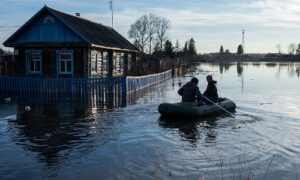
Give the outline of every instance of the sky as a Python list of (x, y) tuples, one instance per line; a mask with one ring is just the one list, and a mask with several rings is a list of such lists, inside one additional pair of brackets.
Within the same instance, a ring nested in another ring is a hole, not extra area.
[[(196, 42), (197, 53), (205, 53), (218, 52), (221, 45), (232, 52), (236, 52), (239, 44), (242, 44), (242, 29), (245, 29), (245, 45), (244, 49), (246, 53), (273, 53), (278, 52), (276, 45), (280, 44), (283, 52), (287, 53), (287, 46), (291, 43), (300, 44), (300, 0), (135, 0), (113, 0), (114, 16), (114, 29), (128, 39), (128, 31), (131, 25), (142, 15), (151, 13), (169, 19), (171, 24), (168, 34), (168, 38), (175, 44), (176, 40), (183, 46), (185, 41), (193, 37)], [(81, 17), (85, 18), (111, 26), (111, 12), (108, 0), (0, 0), (0, 47), (4, 47), (3, 42), (45, 5), (72, 14), (77, 12), (81, 13)]]

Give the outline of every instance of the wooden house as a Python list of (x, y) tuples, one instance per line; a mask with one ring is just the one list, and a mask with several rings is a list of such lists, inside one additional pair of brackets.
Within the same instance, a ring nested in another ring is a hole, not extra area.
[(46, 6), (39, 11), (11, 36), (3, 44), (7, 47), (14, 47), (14, 51), (16, 56), (16, 65), (18, 76), (37, 77), (78, 77), (82, 78), (114, 76), (121, 76), (125, 75), (132, 70), (136, 57), (139, 52), (137, 48), (112, 28), (83, 18), (78, 15), (73, 15), (62, 12)]

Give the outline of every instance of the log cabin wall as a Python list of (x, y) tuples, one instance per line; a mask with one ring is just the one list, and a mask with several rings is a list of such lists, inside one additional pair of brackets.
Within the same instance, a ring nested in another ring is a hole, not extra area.
[[(19, 54), (15, 56), (16, 58), (16, 70), (18, 71), (17, 76), (37, 77), (58, 78), (56, 77), (63, 78), (67, 78), (71, 77), (80, 78), (85, 77), (85, 71), (89, 70), (85, 66), (85, 64), (83, 60), (88, 58), (83, 57), (85, 56), (84, 50), (85, 52), (85, 48), (79, 47), (18, 47), (20, 48), (15, 48), (18, 50)], [(59, 74), (58, 71), (59, 66), (58, 65), (58, 54), (56, 54), (60, 51), (65, 51), (63, 50), (68, 50), (72, 52), (73, 54), (72, 62), (73, 66), (72, 67), (73, 75), (71, 74)], [(41, 54), (41, 72), (40, 74), (36, 74), (28, 73), (28, 69), (30, 65), (28, 61), (25, 53), (29, 51), (39, 51)]]
[[(17, 76), (37, 77), (60, 78), (65, 78), (72, 77), (71, 74), (62, 75), (57, 73), (58, 63), (57, 51), (64, 50), (69, 50), (73, 52), (73, 78), (101, 77), (114, 76), (121, 76), (130, 75), (134, 72), (135, 64), (134, 54), (126, 52), (119, 51), (115, 51), (103, 49), (90, 49), (83, 47), (19, 47), (15, 49), (20, 53), (16, 57), (16, 64), (15, 64)], [(31, 50), (37, 50), (41, 52), (41, 56), (42, 70), (41, 74), (26, 74), (26, 68), (28, 68), (28, 63), (26, 67), (26, 52)], [(94, 74), (92, 71), (92, 58), (95, 58), (97, 71)], [(102, 66), (106, 66), (105, 68)]]

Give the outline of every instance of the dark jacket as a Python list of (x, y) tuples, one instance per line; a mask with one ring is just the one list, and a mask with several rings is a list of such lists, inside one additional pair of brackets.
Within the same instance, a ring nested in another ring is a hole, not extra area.
[(211, 100), (215, 102), (217, 102), (218, 98), (218, 96), (216, 84), (218, 82), (214, 81), (210, 81), (212, 82), (208, 83), (207, 87), (203, 95)]
[(178, 94), (182, 96), (182, 101), (194, 102), (197, 98), (198, 101), (203, 99), (202, 95), (199, 89), (199, 88), (196, 83), (189, 81), (191, 82), (186, 83), (183, 87), (178, 90)]

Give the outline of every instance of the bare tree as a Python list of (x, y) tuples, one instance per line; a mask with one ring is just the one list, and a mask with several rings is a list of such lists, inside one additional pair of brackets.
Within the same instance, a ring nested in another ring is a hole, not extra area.
[(163, 17), (160, 17), (158, 21), (157, 39), (159, 43), (161, 52), (163, 49), (163, 45), (164, 43), (167, 39), (167, 30), (168, 30), (170, 26), (170, 21)]
[(281, 44), (277, 44), (276, 46), (276, 50), (277, 49), (279, 54), (282, 54), (282, 51)]
[(152, 14), (148, 14), (150, 15), (144, 15), (138, 19), (135, 23), (131, 25), (129, 30), (128, 33), (130, 39), (133, 39), (134, 45), (138, 47), (141, 51), (145, 53), (146, 52), (152, 53), (152, 43), (155, 38), (157, 42), (156, 41), (155, 46), (158, 42), (159, 48), (162, 52), (164, 43), (167, 39), (167, 30), (169, 27), (169, 22), (170, 21), (165, 18), (156, 16)]
[(149, 38), (147, 34), (147, 31), (148, 19), (146, 15), (144, 15), (138, 19), (135, 23), (130, 26), (130, 30), (128, 32), (129, 38), (133, 39), (134, 40), (134, 44), (143, 52), (144, 52), (146, 44)]
[(151, 55), (152, 51), (152, 40), (154, 39), (154, 35), (158, 30), (158, 23), (159, 18), (156, 16), (152, 14), (149, 14), (147, 24), (147, 33), (149, 40), (149, 52)]
[(155, 44), (154, 48), (154, 52), (156, 52), (160, 51), (160, 49), (158, 41), (156, 41)]
[(290, 43), (287, 48), (289, 54), (290, 54), (294, 55), (296, 51), (297, 48), (295, 43)]

